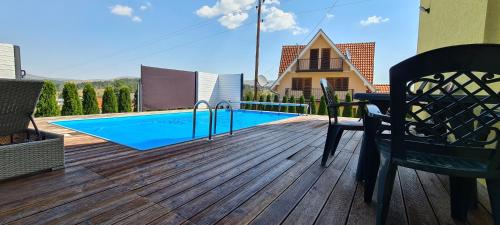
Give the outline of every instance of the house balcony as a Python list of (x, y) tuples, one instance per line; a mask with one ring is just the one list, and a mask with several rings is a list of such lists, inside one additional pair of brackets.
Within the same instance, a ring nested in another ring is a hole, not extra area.
[(343, 59), (341, 58), (319, 58), (317, 59), (298, 59), (297, 68), (296, 67), (296, 72), (336, 72), (343, 71)]

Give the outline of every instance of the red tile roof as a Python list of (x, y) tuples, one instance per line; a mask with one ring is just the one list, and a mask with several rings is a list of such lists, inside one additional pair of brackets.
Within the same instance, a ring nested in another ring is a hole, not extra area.
[(390, 93), (390, 85), (388, 84), (374, 84), (374, 88), (376, 89), (376, 93)]
[[(375, 42), (371, 42), (367, 43), (351, 43), (335, 44), (338, 49), (344, 54), (348, 48), (351, 55), (351, 62), (366, 79), (371, 83), (373, 83), (374, 64)], [(279, 71), (280, 76), (296, 58), (305, 47), (305, 45), (287, 45), (282, 47), (282, 51), (280, 64)]]

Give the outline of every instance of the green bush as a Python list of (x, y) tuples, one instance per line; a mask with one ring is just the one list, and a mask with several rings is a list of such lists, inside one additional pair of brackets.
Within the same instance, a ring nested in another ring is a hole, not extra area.
[[(288, 108), (288, 112), (292, 113), (296, 113), (297, 111), (296, 107), (294, 106), (289, 106)], [(293, 96), (291, 96), (289, 100), (289, 103), (296, 103), (295, 97)]]
[(83, 114), (87, 115), (94, 114), (98, 114), (100, 113), (96, 94), (94, 87), (89, 83), (88, 83), (84, 86), (83, 91), (83, 97), (82, 104)]
[(138, 95), (138, 90), (136, 89), (134, 93), (134, 99), (133, 104), (134, 102), (134, 107), (133, 111), (135, 112), (139, 112), (139, 104), (138, 106), (139, 102)]
[(118, 105), (116, 96), (114, 90), (112, 86), (107, 86), (109, 87), (106, 87), (103, 95), (102, 104), (102, 113), (114, 113), (118, 112)]
[[(352, 106), (347, 106), (343, 107), (343, 109), (342, 116), (345, 117), (352, 117), (353, 115), (353, 110)], [(352, 102), (351, 94), (347, 93), (345, 98), (345, 102), (349, 102), (348, 103)]]
[(322, 96), (320, 102), (319, 108), (318, 111), (318, 115), (327, 115), (327, 108), (326, 101), (324, 96)]
[[(273, 105), (272, 107), (272, 111), (274, 111), (278, 112), (279, 110), (279, 106), (277, 105)], [(278, 95), (274, 95), (274, 97), (273, 102), (275, 103), (279, 103), (279, 97)]]
[(132, 111), (131, 106), (130, 89), (126, 86), (123, 86), (119, 89), (118, 102), (118, 111), (121, 112), (130, 112)]
[(54, 83), (50, 81), (45, 81), (42, 88), (38, 103), (37, 103), (35, 116), (38, 117), (46, 117), (55, 116), (59, 115), (59, 111), (57, 103), (57, 89), (55, 83)]
[(316, 105), (316, 100), (314, 96), (311, 96), (310, 99), (310, 113), (312, 114), (316, 114), (317, 110)]
[[(259, 102), (264, 102), (265, 98), (264, 95), (260, 95), (259, 98)], [(265, 106), (263, 105), (256, 105), (259, 107), (256, 109), (260, 110), (264, 110), (265, 108)]]
[(73, 83), (66, 83), (64, 85), (62, 94), (64, 102), (62, 107), (61, 114), (61, 115), (65, 116), (72, 115), (81, 115), (82, 113), (82, 105), (80, 99), (78, 95), (78, 91), (76, 85)]
[[(306, 111), (306, 107), (298, 107), (299, 111), (299, 113), (304, 114), (309, 113), (307, 112)], [(305, 97), (303, 96), (302, 95), (299, 99), (299, 104), (305, 104)]]
[[(272, 95), (270, 94), (266, 96), (266, 102), (271, 102)], [(265, 108), (266, 111), (272, 111), (272, 105), (266, 105)]]
[[(338, 96), (339, 95), (334, 95), (334, 100), (335, 104), (339, 104), (340, 102)], [(339, 116), (340, 116), (340, 107), (337, 107), (336, 110), (336, 115)]]
[[(283, 106), (282, 104), (280, 111), (283, 112), (288, 112), (288, 108), (287, 106)], [(283, 96), (282, 101), (282, 103), (287, 103), (288, 101), (288, 100), (287, 96)]]
[[(251, 105), (247, 104), (242, 104), (243, 109), (251, 109)], [(245, 97), (245, 101), (251, 101), (251, 97), (252, 96), (248, 95)]]

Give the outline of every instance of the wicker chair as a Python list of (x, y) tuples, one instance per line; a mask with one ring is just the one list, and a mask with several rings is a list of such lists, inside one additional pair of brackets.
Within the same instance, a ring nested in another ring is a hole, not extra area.
[[(32, 116), (44, 82), (36, 81), (25, 81), (0, 79), (0, 176), (0, 180), (28, 174), (44, 170), (64, 168), (64, 163), (63, 136), (46, 132), (39, 131)], [(30, 121), (33, 125), (34, 129), (28, 129)]]

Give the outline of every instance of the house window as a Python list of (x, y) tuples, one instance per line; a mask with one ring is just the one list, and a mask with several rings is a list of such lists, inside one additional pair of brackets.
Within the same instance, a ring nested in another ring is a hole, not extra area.
[(316, 70), (318, 69), (319, 59), (319, 49), (311, 49), (310, 52), (309, 65), (309, 69), (312, 70)]
[(304, 90), (309, 89), (311, 88), (312, 78), (292, 78), (292, 90)]
[(325, 48), (321, 49), (321, 69), (323, 70), (327, 70), (332, 69), (330, 65), (330, 48)]
[(349, 78), (345, 77), (340, 77), (342, 78), (327, 78), (328, 83), (332, 86), (334, 90), (341, 91), (346, 91), (348, 90)]

